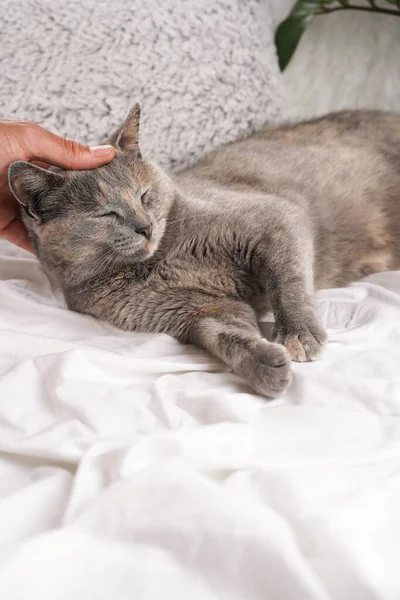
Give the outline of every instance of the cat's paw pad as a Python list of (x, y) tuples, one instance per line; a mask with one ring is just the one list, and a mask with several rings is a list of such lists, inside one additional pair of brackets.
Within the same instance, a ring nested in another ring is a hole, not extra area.
[(302, 362), (314, 361), (318, 359), (324, 346), (311, 334), (299, 334), (299, 336), (288, 337), (284, 344), (290, 355), (293, 361)]
[(303, 362), (314, 361), (318, 359), (323, 349), (327, 339), (326, 332), (319, 323), (314, 323), (310, 326), (303, 326), (297, 331), (292, 331), (286, 332), (278, 327), (276, 331), (276, 336), (275, 341), (285, 346), (293, 361), (298, 362)]
[(269, 398), (273, 398), (282, 394), (290, 384), (292, 380), (292, 375), (290, 367), (290, 356), (283, 346), (276, 344), (272, 344), (264, 340), (260, 340), (254, 346), (251, 351), (242, 362), (238, 371), (249, 383), (254, 390), (258, 393)]

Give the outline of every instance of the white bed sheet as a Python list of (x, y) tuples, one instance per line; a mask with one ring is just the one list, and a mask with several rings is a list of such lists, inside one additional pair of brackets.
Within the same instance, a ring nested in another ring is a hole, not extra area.
[(329, 344), (320, 362), (294, 366), (294, 383), (282, 399), (270, 403), (252, 394), (242, 381), (200, 350), (180, 345), (168, 336), (124, 333), (88, 317), (66, 311), (53, 294), (34, 257), (0, 241), (0, 597), (9, 600), (111, 600), (165, 600), (310, 600), (399, 600), (400, 591), (400, 271), (372, 276), (346, 289), (324, 291), (318, 295), (319, 308), (329, 334)]

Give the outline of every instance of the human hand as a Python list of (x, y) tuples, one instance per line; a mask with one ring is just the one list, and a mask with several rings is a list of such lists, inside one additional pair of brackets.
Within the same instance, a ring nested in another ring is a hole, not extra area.
[(105, 146), (89, 147), (67, 139), (62, 138), (33, 123), (0, 120), (0, 236), (29, 251), (33, 252), (26, 230), (20, 218), (20, 212), (18, 203), (9, 189), (8, 180), (8, 166), (15, 160), (31, 161), (45, 168), (52, 165), (68, 169), (89, 169), (98, 167), (111, 161), (115, 155), (113, 146)]

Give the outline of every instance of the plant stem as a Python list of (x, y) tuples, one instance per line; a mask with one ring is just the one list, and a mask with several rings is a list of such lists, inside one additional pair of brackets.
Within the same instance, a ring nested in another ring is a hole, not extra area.
[(381, 8), (373, 8), (349, 5), (345, 6), (342, 6), (329, 9), (330, 8), (325, 8), (322, 10), (315, 13), (317, 15), (325, 15), (334, 12), (344, 10), (355, 10), (369, 12), (377, 12), (385, 14), (388, 14), (400, 17), (400, 11), (396, 10), (387, 9)]

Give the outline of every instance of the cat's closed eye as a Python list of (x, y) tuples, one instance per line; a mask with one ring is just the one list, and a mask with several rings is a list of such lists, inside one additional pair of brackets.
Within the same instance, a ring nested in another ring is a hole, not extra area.
[(122, 218), (120, 214), (119, 215), (116, 211), (110, 210), (105, 210), (105, 211), (96, 215), (98, 217), (103, 217), (114, 218), (118, 219)]

